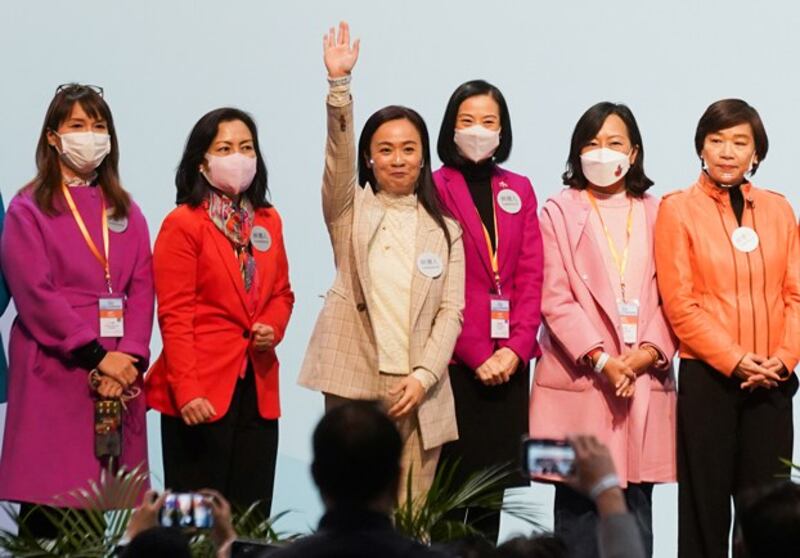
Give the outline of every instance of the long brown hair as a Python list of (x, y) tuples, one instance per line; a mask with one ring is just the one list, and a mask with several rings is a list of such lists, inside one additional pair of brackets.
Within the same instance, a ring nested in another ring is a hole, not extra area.
[[(118, 144), (112, 116), (110, 109), (101, 95), (91, 87), (78, 84), (70, 84), (59, 88), (48, 108), (42, 128), (36, 151), (37, 175), (29, 186), (33, 191), (34, 200), (41, 210), (49, 215), (64, 210), (63, 197), (61, 193), (62, 179), (58, 151), (48, 143), (48, 131), (55, 132), (71, 113), (75, 103), (79, 103), (82, 109), (92, 118), (106, 121), (111, 144), (110, 152), (96, 170), (97, 174), (97, 182), (104, 195), (106, 203), (113, 211), (113, 215), (118, 218), (127, 216), (131, 201), (129, 196), (120, 183), (118, 171)], [(60, 207), (56, 207), (56, 196)]]

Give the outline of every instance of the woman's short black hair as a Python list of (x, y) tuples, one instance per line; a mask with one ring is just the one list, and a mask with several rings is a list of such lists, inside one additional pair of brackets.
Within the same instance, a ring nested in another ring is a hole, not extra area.
[(267, 197), (269, 193), (266, 168), (259, 144), (256, 124), (249, 114), (236, 108), (227, 107), (214, 110), (206, 114), (195, 124), (188, 137), (183, 154), (176, 173), (175, 183), (177, 188), (176, 204), (187, 204), (192, 207), (197, 207), (205, 200), (211, 187), (199, 170), (207, 152), (218, 132), (219, 126), (222, 122), (241, 121), (246, 125), (252, 134), (254, 148), (257, 158), (255, 178), (243, 196), (250, 200), (254, 208), (270, 207)]
[(414, 126), (420, 136), (423, 159), (415, 192), (419, 202), (442, 230), (449, 250), (452, 239), (444, 217), (445, 216), (432, 175), (429, 136), (427, 126), (419, 113), (407, 107), (395, 105), (390, 105), (379, 110), (372, 114), (366, 122), (359, 137), (358, 150), (358, 180), (361, 187), (369, 184), (373, 191), (377, 192), (379, 187), (372, 168), (369, 162), (371, 140), (378, 128), (384, 123), (395, 120), (407, 120)]
[(598, 133), (609, 116), (614, 114), (621, 118), (626, 126), (631, 144), (634, 148), (638, 148), (637, 155), (625, 178), (625, 186), (628, 193), (633, 196), (640, 197), (655, 183), (647, 177), (644, 171), (644, 147), (639, 129), (632, 112), (626, 105), (609, 102), (600, 102), (589, 108), (581, 117), (577, 123), (572, 135), (569, 154), (565, 171), (562, 175), (563, 184), (570, 187), (581, 190), (587, 188), (588, 182), (583, 173), (580, 157), (581, 151)]
[(506, 100), (498, 88), (484, 80), (472, 80), (462, 84), (454, 91), (449, 100), (444, 114), (438, 137), (437, 150), (439, 158), (446, 166), (459, 167), (471, 163), (461, 155), (454, 141), (454, 134), (458, 112), (461, 105), (466, 99), (478, 95), (488, 95), (498, 103), (500, 111), (500, 124), (501, 128), (499, 145), (493, 156), (493, 160), (497, 163), (501, 163), (507, 160), (510, 155), (512, 144), (512, 132), (510, 116)]
[(702, 162), (701, 154), (706, 137), (710, 134), (742, 124), (749, 124), (753, 134), (757, 159), (752, 168), (750, 175), (754, 175), (759, 165), (766, 157), (769, 145), (768, 137), (762, 121), (756, 109), (743, 100), (739, 99), (724, 99), (712, 103), (706, 110), (699, 120), (695, 135), (695, 145), (696, 151)]

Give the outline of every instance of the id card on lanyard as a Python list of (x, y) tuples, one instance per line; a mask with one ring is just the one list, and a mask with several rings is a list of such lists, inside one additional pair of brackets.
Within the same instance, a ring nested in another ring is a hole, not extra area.
[[(489, 257), (491, 264), (496, 288), (496, 292), (490, 296), (490, 333), (491, 339), (508, 339), (510, 336), (510, 300), (502, 296), (501, 282), (500, 278), (497, 252), (493, 245), (486, 226), (482, 224), (482, 228), (484, 233)], [(493, 200), (493, 212), (495, 239), (499, 239), (499, 232), (497, 226), (496, 212)]]
[(633, 223), (633, 200), (630, 200), (626, 226), (626, 241), (622, 256), (620, 256), (619, 252), (601, 214), (599, 207), (591, 191), (586, 190), (587, 195), (601, 223), (608, 245), (609, 250), (619, 276), (621, 297), (617, 302), (617, 308), (620, 319), (624, 343), (632, 345), (638, 342), (638, 330), (639, 304), (638, 300), (627, 301), (625, 287), (626, 289), (625, 274), (629, 257), (629, 249)]
[(114, 294), (111, 281), (109, 258), (109, 227), (105, 204), (101, 196), (101, 219), (103, 244), (104, 252), (100, 252), (90, 235), (67, 186), (62, 184), (63, 195), (71, 211), (73, 217), (90, 251), (103, 268), (108, 293), (100, 296), (98, 302), (98, 315), (101, 337), (122, 337), (124, 333), (124, 296)]

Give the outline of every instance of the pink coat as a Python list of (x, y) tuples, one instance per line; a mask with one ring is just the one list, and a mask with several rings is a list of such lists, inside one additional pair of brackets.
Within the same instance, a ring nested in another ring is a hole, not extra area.
[[(572, 433), (593, 433), (610, 448), (621, 482), (673, 482), (676, 476), (675, 447), (676, 394), (672, 360), (676, 350), (676, 342), (661, 308), (652, 253), (645, 266), (645, 274), (641, 291), (639, 320), (640, 342), (655, 345), (668, 359), (663, 369), (653, 368), (638, 377), (634, 396), (630, 401), (616, 397), (609, 382), (580, 360), (592, 348), (602, 345), (611, 356), (618, 356), (624, 347), (615, 298), (606, 270), (603, 255), (591, 232), (589, 220), (591, 208), (576, 189), (566, 189), (545, 203), (541, 217), (541, 227), (545, 254), (542, 305), (543, 326), (540, 341), (543, 354), (536, 364), (530, 409), (530, 433), (532, 437), (561, 439)], [(653, 247), (653, 231), (659, 200), (646, 194), (644, 199), (649, 245)]]
[(494, 198), (502, 188), (509, 188), (518, 194), (522, 202), (520, 211), (513, 214), (498, 208), (496, 212), (498, 235), (498, 261), (503, 295), (509, 299), (511, 309), (510, 338), (496, 342), (490, 338), (490, 293), (494, 291), (494, 278), (481, 221), (465, 180), (459, 170), (444, 166), (433, 174), (440, 198), (445, 208), (459, 223), (464, 231), (463, 238), (466, 270), (464, 323), (454, 351), (454, 359), (474, 370), (486, 361), (498, 347), (510, 347), (524, 363), (539, 355), (540, 351), (536, 338), (540, 323), (540, 308), (542, 277), (542, 245), (537, 214), (537, 201), (530, 181), (525, 177), (498, 167), (490, 180)]

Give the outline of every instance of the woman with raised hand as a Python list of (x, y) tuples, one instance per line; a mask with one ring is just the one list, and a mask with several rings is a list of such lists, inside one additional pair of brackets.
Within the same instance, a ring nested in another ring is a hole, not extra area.
[(791, 458), (793, 446), (792, 399), (798, 388), (798, 380), (793, 371), (800, 358), (800, 247), (794, 211), (782, 194), (754, 186), (750, 180), (767, 155), (768, 137), (758, 112), (742, 99), (722, 99), (709, 106), (698, 122), (694, 142), (703, 170), (690, 188), (665, 196), (657, 215), (655, 253), (658, 282), (666, 314), (680, 342), (678, 410), (678, 478), (679, 482), (678, 555), (683, 558), (694, 557), (712, 558), (728, 556), (731, 498), (738, 507), (740, 497), (750, 489), (789, 474), (791, 468), (780, 460)]
[(425, 123), (415, 111), (401, 106), (387, 106), (368, 118), (356, 149), (350, 88), (351, 72), (358, 58), (359, 42), (350, 43), (348, 24), (341, 23), (337, 34), (333, 27), (323, 40), (324, 56), (330, 88), (327, 98), (328, 131), (322, 191), (323, 214), (332, 241), (337, 275), (326, 297), (306, 353), (298, 383), (324, 393), (326, 409), (351, 399), (380, 400), (399, 427), (404, 442), (400, 499), (405, 500), (407, 475), (411, 473), (411, 493), (414, 498), (425, 493), (432, 482), (442, 444), (457, 438), (452, 391), (446, 369), (462, 324), (464, 264), (460, 229), (456, 223), (443, 215), (431, 173), (429, 141)]
[[(659, 200), (646, 192), (653, 183), (645, 174), (643, 140), (632, 112), (624, 105), (601, 101), (587, 110), (580, 118), (573, 133), (563, 182), (567, 187), (545, 203), (541, 217), (545, 267), (542, 300), (542, 356), (536, 363), (530, 410), (530, 435), (537, 438), (564, 439), (575, 432), (592, 434), (609, 447), (627, 503), (638, 524), (648, 556), (652, 554), (652, 485), (675, 481), (675, 381), (671, 363), (677, 346), (661, 307), (653, 257), (654, 229)], [(554, 527), (576, 557), (599, 556), (596, 536), (597, 510), (592, 500), (572, 490), (561, 478), (539, 479), (555, 483)]]
[[(452, 95), (445, 110), (438, 141), (438, 155), (445, 165), (433, 174), (445, 209), (457, 219), (463, 230), (466, 267), (464, 326), (457, 342), (449, 373), (454, 392), (459, 439), (443, 447), (441, 464), (459, 462), (454, 477), (457, 485), (482, 468), (518, 461), (520, 441), (528, 431), (530, 360), (541, 353), (536, 338), (539, 327), (542, 278), (542, 248), (535, 193), (529, 179), (498, 166), (509, 158), (512, 145), (511, 119), (505, 99), (498, 88), (482, 80), (473, 80), (460, 85)], [(493, 540), (497, 538), (500, 514), (486, 510), (470, 510), (470, 516), (483, 516), (474, 524)], [(507, 487), (528, 485), (525, 480), (516, 477), (508, 480)]]
[(141, 387), (141, 372), (147, 369), (153, 314), (153, 282), (148, 228), (141, 211), (121, 184), (118, 172), (119, 149), (112, 114), (99, 86), (68, 84), (59, 87), (47, 111), (36, 150), (37, 176), (12, 199), (5, 219), (0, 250), (2, 268), (18, 313), (10, 332), (8, 402), (0, 470), (0, 499), (22, 502), (22, 513), (31, 532), (44, 538), (56, 534), (46, 514), (28, 512), (32, 505), (80, 506), (69, 494), (99, 479), (104, 468), (147, 466), (145, 400), (136, 396)]
[(164, 349), (146, 377), (148, 404), (161, 413), (162, 448), (166, 487), (176, 492), (216, 489), (236, 506), (245, 509), (259, 501), (259, 512), (270, 515), (278, 443), (279, 391), (279, 365), (275, 349), (284, 336), (295, 300), (290, 285), (281, 218), (268, 200), (267, 171), (260, 149), (256, 125), (249, 114), (234, 108), (219, 108), (204, 115), (191, 129), (176, 176), (177, 206), (164, 220), (154, 247), (155, 284)]

